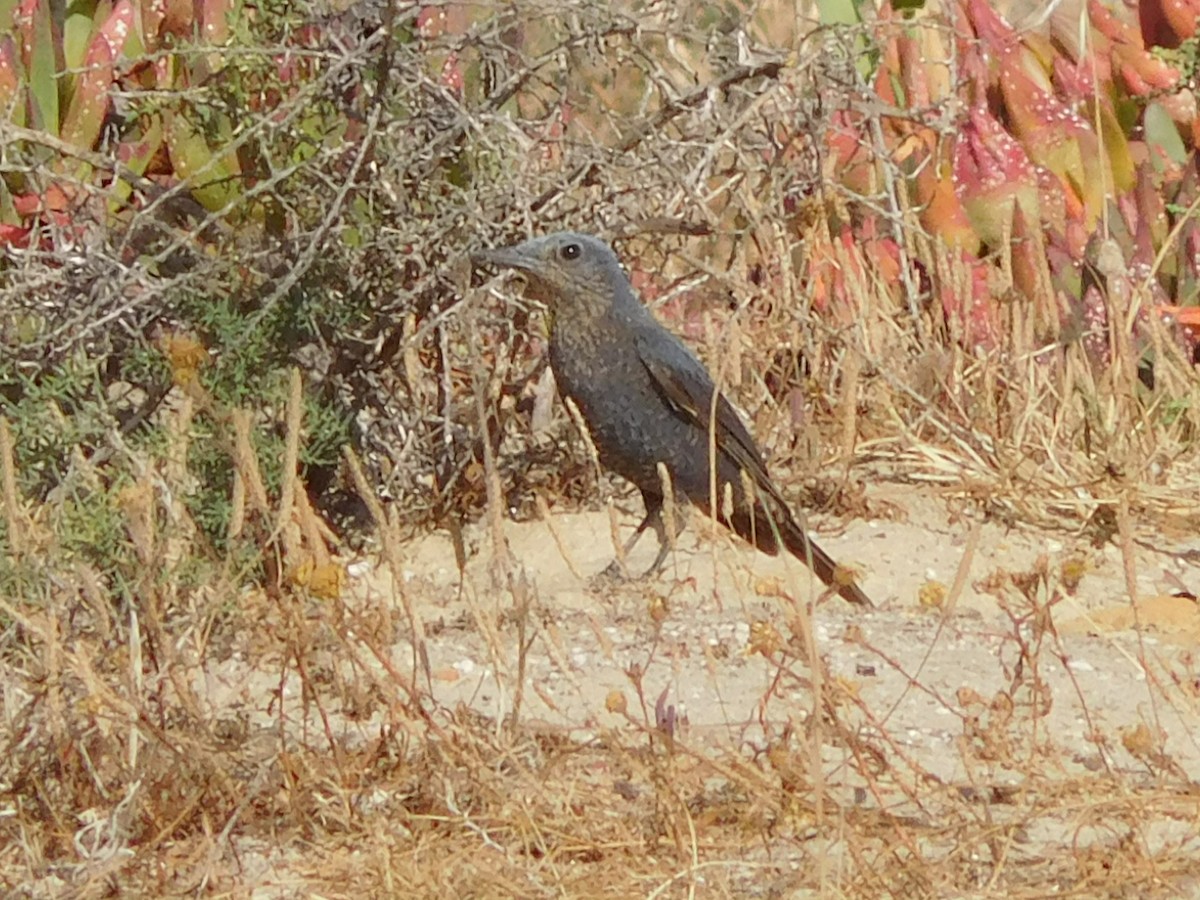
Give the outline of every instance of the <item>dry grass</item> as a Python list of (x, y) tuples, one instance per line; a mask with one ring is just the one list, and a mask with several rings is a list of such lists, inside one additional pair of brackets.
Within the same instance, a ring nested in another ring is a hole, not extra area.
[[(284, 896), (720, 896), (1041, 895), (1050, 890), (1082, 896), (1166, 893), (1193, 869), (1191, 775), (1158, 748), (1153, 734), (1094, 733), (1100, 768), (1084, 775), (1041, 722), (1053, 702), (1038, 666), (1066, 655), (1046, 613), (1057, 591), (1053, 572), (1016, 573), (997, 590), (1013, 624), (1001, 641), (1024, 662), (1005, 692), (940, 697), (882, 648), (867, 648), (960, 720), (956, 754), (973, 775), (969, 783), (944, 783), (915, 758), (888, 726), (889, 712), (859, 702), (853, 685), (824, 678), (805, 604), (785, 604), (777, 622), (756, 628), (747, 648), (777, 665), (777, 676), (759, 702), (766, 741), (734, 749), (677, 725), (630, 668), (628, 690), (608, 704), (624, 725), (561, 731), (520, 717), (526, 654), (549, 654), (564, 673), (572, 667), (533, 610), (537, 578), (507, 556), (502, 535), (481, 551), (495, 558), (496, 597), (472, 600), (471, 625), (483, 641), (512, 714), (503, 721), (437, 703), (426, 649), (432, 599), (409, 589), (399, 531), (359, 478), (379, 525), (381, 562), (395, 591), (384, 598), (347, 588), (301, 485), (292, 481), (271, 501), (246, 438), (246, 416), (231, 417), (229, 442), (240, 478), (241, 528), (257, 530), (278, 577), (266, 590), (251, 588), (202, 548), (177, 498), (185, 488), (190, 400), (176, 409), (170, 453), (144, 461), (144, 478), (113, 497), (133, 551), (133, 605), (117, 606), (102, 577), (56, 553), (52, 508), (31, 508), (6, 489), (4, 514), (21, 541), (13, 556), (23, 598), (0, 600), (5, 622), (5, 839), (0, 864), (8, 890), (24, 896), (94, 896), (113, 892), (241, 894), (251, 883)], [(941, 477), (959, 447), (899, 434), (875, 448), (907, 446), (911, 457), (888, 460), (900, 473)], [(973, 496), (1020, 514), (1061, 508), (1033, 505), (977, 450)], [(1121, 539), (1127, 539), (1135, 501), (1143, 524), (1164, 494), (1133, 486), (1113, 494)], [(1194, 716), (1195, 699), (1144, 662), (1155, 683), (1148, 696)], [(296, 403), (281, 413), (291, 449), (304, 431)], [(1142, 772), (1112, 763), (1111, 747), (1121, 742), (1145, 764)], [(1029, 854), (1028, 845), (1056, 845), (1071, 834), (1071, 854)], [(3, 439), (5, 484), (15, 480), (10, 441)]]
[[(1042, 669), (1068, 657), (1049, 610), (1064, 594), (1051, 567), (999, 575), (991, 586), (1010, 626), (995, 639), (1010, 678), (1002, 691), (945, 695), (860, 632), (847, 635), (946, 713), (967, 782), (946, 783), (913, 753), (885, 710), (862, 701), (854, 684), (829, 676), (802, 586), (782, 592), (776, 617), (753, 623), (744, 655), (769, 660), (775, 674), (733, 743), (689, 727), (643, 676), (666, 652), (652, 595), (637, 626), (653, 636), (638, 662), (607, 655), (627, 684), (577, 729), (554, 728), (527, 713), (533, 699), (555, 702), (528, 670), (535, 655), (570, 679), (569, 644), (539, 601), (537, 575), (512, 556), (503, 534), (514, 470), (527, 480), (519, 503), (544, 515), (596, 490), (595, 471), (565, 412), (532, 437), (519, 403), (538, 356), (498, 284), (472, 285), (453, 267), (470, 246), (567, 225), (615, 236), (658, 312), (691, 337), (747, 413), (789, 489), (805, 483), (829, 511), (856, 514), (865, 478), (935, 486), (962, 514), (1070, 534), (1092, 527), (1122, 548), (1134, 596), (1134, 542), (1200, 524), (1200, 381), (1169, 338), (1155, 331), (1155, 387), (1141, 386), (1124, 323), (1142, 297), (1112, 297), (1112, 365), (1097, 367), (1076, 343), (1046, 343), (1037, 311), (1010, 303), (1000, 347), (968, 353), (954, 320), (873, 271), (862, 250), (829, 237), (829, 212), (865, 204), (884, 209), (903, 253), (936, 279), (962, 279), (895, 191), (852, 198), (823, 178), (816, 139), (832, 107), (852, 102), (854, 71), (843, 43), (753, 28), (751, 37), (792, 53), (786, 64), (737, 61), (736, 41), (666, 43), (689, 14), (656, 5), (642, 32), (583, 3), (569, 40), (528, 56), (504, 52), (498, 26), (454, 49), (498, 62), (529, 122), (552, 123), (551, 101), (577, 100), (584, 72), (601, 84), (637, 83), (641, 103), (582, 111), (592, 119), (523, 169), (480, 179), (452, 205), (385, 209), (396, 230), (356, 262), (360, 272), (417, 247), (374, 337), (392, 353), (336, 383), (353, 395), (367, 383), (398, 408), (379, 409), (367, 453), (391, 454), (390, 504), (380, 504), (378, 472), (347, 451), (343, 471), (375, 523), (372, 588), (346, 570), (363, 564), (331, 532), (295, 473), (306, 430), (298, 370), (282, 410), (221, 409), (197, 382), (176, 384), (159, 418), (167, 440), (154, 454), (113, 441), (133, 477), (117, 482), (92, 446), (75, 447), (71, 490), (99, 497), (117, 531), (110, 559), (64, 553), (65, 494), (23, 498), (13, 434), (0, 419), (0, 480), (9, 551), (0, 603), (0, 885), (10, 897), (87, 897), (111, 895), (600, 897), (1169, 896), (1195, 871), (1196, 774), (1161, 749), (1159, 710), (1197, 722), (1195, 680), (1131, 651), (1147, 682), (1148, 730), (1121, 733), (1096, 720), (1089, 747), (1070, 747), (1045, 730), (1049, 705), (1090, 700), (1052, 696)], [(439, 597), (409, 571), (407, 536), (430, 527), (430, 446), (463, 446), (437, 478), (461, 554), (481, 553), (491, 562), (490, 594), (463, 588), (463, 622), (494, 674), (498, 701), (447, 706), (429, 649), (446, 627)], [(228, 546), (255, 548), (254, 560), (212, 547), (181, 500), (194, 488), (188, 454), (197, 415), (210, 418), (235, 470)], [(437, 141), (472, 136), (477, 167), (541, 147), (493, 102), (474, 106), (438, 95), (460, 121)], [(821, 247), (854, 284), (851, 306), (813, 310), (808, 288)], [(283, 483), (268, 488), (253, 436), (270, 428), (284, 433)], [(438, 160), (435, 145), (410, 158), (376, 145), (380, 180)], [(795, 168), (764, 164), (763, 147), (791, 142)], [(946, 601), (947, 620), (966, 579), (977, 531)], [(468, 506), (484, 515), (473, 549), (460, 530)], [(715, 684), (730, 661), (715, 654), (707, 662)], [(432, 408), (443, 430), (423, 445)], [(361, 158), (335, 187), (344, 199)], [(303, 251), (311, 262), (326, 228)]]

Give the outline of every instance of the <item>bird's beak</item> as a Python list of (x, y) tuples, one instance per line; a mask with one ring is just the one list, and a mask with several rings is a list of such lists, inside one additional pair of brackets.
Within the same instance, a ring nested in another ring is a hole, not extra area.
[(533, 261), (516, 247), (495, 248), (476, 251), (471, 254), (471, 262), (476, 265), (489, 265), (529, 272), (534, 270)]

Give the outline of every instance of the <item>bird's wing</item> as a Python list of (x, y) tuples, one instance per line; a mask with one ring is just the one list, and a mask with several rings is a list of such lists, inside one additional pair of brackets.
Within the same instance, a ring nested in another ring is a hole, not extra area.
[(723, 395), (717, 391), (704, 366), (681, 345), (675, 346), (673, 335), (670, 344), (663, 342), (660, 335), (637, 337), (637, 347), (639, 356), (661, 394), (675, 412), (708, 433), (713, 407), (713, 395), (716, 391), (715, 418), (717, 448), (728, 455), (735, 464), (749, 475), (755, 483), (783, 503), (769, 477), (757, 446), (741, 419)]

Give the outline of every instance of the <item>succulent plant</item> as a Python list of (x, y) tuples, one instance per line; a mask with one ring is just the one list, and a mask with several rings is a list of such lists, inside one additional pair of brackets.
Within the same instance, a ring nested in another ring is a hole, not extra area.
[[(1014, 30), (986, 0), (959, 0), (940, 13), (930, 8), (911, 20), (885, 9), (878, 20), (880, 63), (873, 82), (879, 97), (899, 110), (883, 130), (889, 165), (901, 160), (921, 209), (921, 223), (975, 274), (966, 284), (939, 283), (935, 288), (946, 316), (959, 318), (964, 342), (989, 345), (996, 339), (996, 311), (1010, 290), (1033, 306), (1043, 338), (1057, 338), (1071, 323), (1107, 327), (1097, 284), (1086, 297), (1083, 276), (1089, 239), (1102, 227), (1121, 237), (1122, 264), (1139, 290), (1193, 354), (1197, 277), (1191, 206), (1200, 117), (1186, 77), (1196, 66), (1196, 0), (1139, 4), (1138, 17), (1122, 7), (1111, 9), (1096, 0), (1059, 10), (1043, 32)], [(874, 146), (866, 130), (866, 117), (846, 113), (826, 140), (842, 185), (861, 194), (880, 182), (883, 159), (864, 150)], [(950, 123), (943, 119), (946, 108), (958, 109)], [(1083, 41), (1079, 36), (1080, 15), (1087, 25)]]

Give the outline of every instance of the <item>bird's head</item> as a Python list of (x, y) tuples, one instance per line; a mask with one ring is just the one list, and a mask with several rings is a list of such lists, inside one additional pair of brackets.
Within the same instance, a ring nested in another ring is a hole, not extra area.
[(547, 303), (553, 315), (598, 315), (616, 303), (632, 297), (631, 288), (615, 254), (607, 244), (593, 236), (569, 232), (561, 232), (525, 241), (514, 246), (474, 252), (471, 257), (474, 264), (488, 264), (517, 270), (526, 276), (532, 298)]

